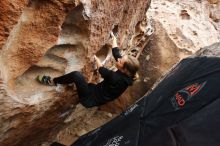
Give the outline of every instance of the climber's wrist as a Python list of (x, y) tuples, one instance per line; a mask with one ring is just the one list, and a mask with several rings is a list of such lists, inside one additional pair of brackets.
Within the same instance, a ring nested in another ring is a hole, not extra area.
[(113, 39), (112, 48), (118, 47), (116, 38), (114, 41)]

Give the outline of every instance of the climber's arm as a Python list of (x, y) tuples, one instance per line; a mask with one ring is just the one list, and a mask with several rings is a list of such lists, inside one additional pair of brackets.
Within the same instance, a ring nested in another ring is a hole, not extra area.
[(114, 34), (112, 33), (114, 32), (111, 32), (112, 44), (112, 52), (113, 56), (117, 62), (118, 58), (122, 58), (122, 56), (121, 55), (117, 44), (117, 40)]
[(114, 72), (113, 71), (108, 69), (104, 67), (100, 67), (99, 69), (99, 73), (100, 73), (102, 78), (109, 80), (111, 80)]
[(118, 60), (118, 58), (122, 58), (122, 56), (121, 55), (118, 47), (114, 47), (113, 49), (112, 47), (112, 51), (113, 57), (114, 57), (117, 62)]
[(102, 78), (107, 79), (111, 79), (111, 78), (113, 71), (110, 70), (104, 67), (103, 66), (100, 60), (95, 56), (94, 57), (94, 58), (96, 62), (98, 70), (101, 75)]

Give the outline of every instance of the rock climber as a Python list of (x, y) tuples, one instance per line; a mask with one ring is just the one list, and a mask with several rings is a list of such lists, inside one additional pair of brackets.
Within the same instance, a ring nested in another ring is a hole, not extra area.
[(116, 63), (117, 71), (113, 71), (108, 69), (104, 67), (103, 66), (100, 60), (95, 56), (95, 61), (97, 65), (98, 70), (104, 80), (101, 82), (97, 84), (89, 83), (87, 83), (83, 75), (78, 71), (74, 71), (70, 73), (66, 74), (62, 76), (53, 78), (53, 79), (49, 76), (37, 76), (37, 79), (40, 83), (48, 85), (66, 84), (70, 84), (75, 83), (80, 103), (87, 108), (101, 105), (113, 100), (117, 98), (126, 90), (128, 86), (131, 86), (134, 81), (137, 77), (137, 72), (139, 68), (139, 62), (135, 57), (128, 55), (121, 56), (117, 43), (117, 40), (114, 34), (111, 31), (112, 45), (112, 52), (114, 59), (115, 57)]

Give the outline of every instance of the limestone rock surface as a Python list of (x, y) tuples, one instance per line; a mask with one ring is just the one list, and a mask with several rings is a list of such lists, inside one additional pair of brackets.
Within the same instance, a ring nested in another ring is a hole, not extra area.
[(174, 42), (176, 46), (184, 51), (188, 51), (194, 53), (201, 48), (208, 46), (212, 44), (220, 41), (220, 0), (193, 0), (195, 1), (189, 0), (167, 0), (163, 1), (157, 0), (153, 0), (150, 8), (147, 14), (155, 20), (160, 22), (167, 33), (169, 38)]
[(170, 68), (182, 59), (189, 56), (193, 54), (201, 48), (211, 45), (216, 42), (220, 42), (220, 24), (219, 20), (220, 10), (220, 0), (209, 1), (203, 0), (205, 1), (195, 0), (197, 1), (179, 0), (167, 0), (163, 1), (157, 0), (152, 0), (151, 5), (147, 13), (147, 17), (152, 21), (153, 30), (154, 30), (149, 42), (144, 49), (139, 59), (141, 63), (140, 78), (141, 76), (141, 86), (134, 91), (140, 91), (141, 87), (147, 88), (147, 92), (150, 88), (151, 89), (157, 79), (164, 75)]

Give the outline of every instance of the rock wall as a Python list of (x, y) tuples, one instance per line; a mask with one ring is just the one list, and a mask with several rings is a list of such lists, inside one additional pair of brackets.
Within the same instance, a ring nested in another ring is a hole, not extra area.
[(150, 8), (147, 14), (155, 20), (160, 22), (167, 33), (169, 38), (176, 44), (176, 46), (184, 51), (189, 51), (192, 53), (194, 53), (201, 48), (212, 44), (220, 41), (220, 5), (219, 0), (197, 0), (193, 1), (189, 0), (167, 0), (163, 1), (157, 0), (153, 0)]
[[(20, 0), (11, 1), (7, 0), (1, 0), (0, 5), (0, 85), (0, 146), (10, 145), (15, 146), (39, 145), (43, 143), (44, 146), (48, 145), (54, 141), (58, 141), (67, 145), (71, 144), (76, 138), (106, 122), (114, 117), (142, 96), (150, 89), (157, 79), (165, 73), (176, 63), (181, 59), (194, 53), (201, 48), (220, 41), (220, 4), (218, 0), (191, 1), (185, 0), (167, 0), (163, 1), (155, 0), (132, 0), (128, 1), (124, 0), (105, 1), (97, 0)], [(141, 78), (118, 99), (103, 106), (86, 109), (78, 103), (78, 98), (74, 86), (43, 86), (35, 81), (35, 77), (40, 74), (50, 75), (53, 77), (76, 70), (82, 71), (89, 81), (96, 83), (101, 79), (94, 70), (93, 57), (96, 54), (109, 68), (113, 69), (109, 44), (110, 37), (109, 32), (112, 31), (118, 34), (118, 43), (123, 54), (130, 54), (137, 57), (141, 63), (141, 68), (139, 74)], [(146, 15), (146, 12), (151, 2), (151, 6)], [(213, 48), (215, 49), (220, 44), (215, 44)], [(211, 55), (214, 51), (208, 51)]]
[(140, 82), (142, 86), (134, 90), (141, 92), (137, 89), (146, 88), (147, 90), (151, 89), (153, 85), (157, 79), (164, 75), (170, 68), (180, 60), (193, 54), (201, 48), (211, 45), (216, 42), (220, 42), (220, 24), (219, 20), (220, 8), (220, 4), (218, 0), (214, 1), (191, 1), (185, 0), (181, 1), (177, 0), (168, 0), (162, 1), (156, 0), (152, 0), (151, 5), (147, 13), (147, 17), (152, 20), (152, 24), (154, 28), (154, 32), (145, 48), (140, 56), (141, 68), (140, 72), (141, 78)]
[[(0, 2), (1, 5), (0, 12), (0, 46), (1, 50), (0, 57), (1, 78), (0, 85), (1, 89), (0, 100), (0, 145), (8, 145), (12, 146), (17, 145), (21, 146), (34, 145), (38, 145), (52, 137), (65, 125), (64, 120), (75, 110), (85, 121), (87, 117), (94, 115), (97, 108), (88, 110), (77, 105), (78, 101), (76, 93), (72, 86), (62, 87), (64, 86), (53, 87), (40, 85), (35, 81), (35, 77), (40, 74), (48, 74), (54, 77), (75, 70), (81, 70), (87, 77), (88, 81), (95, 81), (96, 76), (93, 72), (93, 55), (97, 53), (98, 57), (104, 61), (109, 55), (108, 47), (109, 41), (109, 34), (112, 30), (119, 35), (119, 45), (122, 50), (127, 53), (135, 47), (133, 44), (138, 44), (138, 39), (131, 39), (144, 36), (143, 30), (139, 28), (142, 22), (144, 26), (147, 20), (145, 14), (150, 4), (150, 0), (134, 0), (130, 1), (122, 0), (111, 1), (91, 0), (73, 0), (69, 1), (63, 0), (51, 0), (45, 1), (41, 0), (19, 1), (13, 1), (5, 0)], [(138, 46), (135, 52), (139, 55), (144, 46)], [(75, 120), (75, 124), (80, 121), (80, 118)], [(111, 115), (104, 119), (109, 119)], [(107, 113), (101, 113), (106, 115)]]
[(1, 1), (0, 4), (1, 5), (0, 10), (1, 14), (0, 15), (0, 34), (0, 47), (1, 49), (10, 33), (16, 23), (17, 23), (18, 19), (20, 16), (24, 7), (28, 4), (28, 1), (26, 0), (22, 0), (18, 1), (14, 1), (12, 4), (10, 1)]

